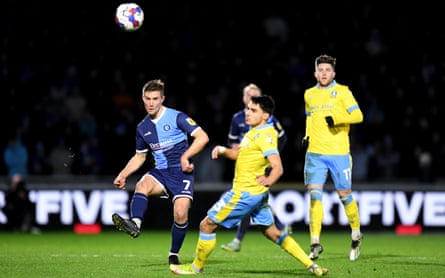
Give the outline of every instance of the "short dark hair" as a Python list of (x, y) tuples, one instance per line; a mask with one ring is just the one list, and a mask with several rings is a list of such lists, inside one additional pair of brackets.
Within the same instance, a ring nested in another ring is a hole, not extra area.
[(264, 112), (269, 113), (271, 116), (274, 112), (275, 108), (275, 102), (273, 98), (271, 96), (267, 95), (259, 95), (261, 96), (256, 96), (251, 98), (252, 103), (258, 104)]
[(322, 63), (326, 63), (331, 64), (331, 65), (335, 71), (336, 63), (336, 58), (333, 57), (325, 54), (323, 54), (319, 56), (315, 59), (315, 67), (317, 68), (318, 65)]
[(160, 91), (162, 96), (163, 94), (164, 96), (164, 91), (165, 87), (164, 82), (163, 82), (159, 79), (154, 79), (156, 80), (151, 80), (149, 81), (143, 86), (142, 93), (149, 91), (149, 92), (156, 91)]

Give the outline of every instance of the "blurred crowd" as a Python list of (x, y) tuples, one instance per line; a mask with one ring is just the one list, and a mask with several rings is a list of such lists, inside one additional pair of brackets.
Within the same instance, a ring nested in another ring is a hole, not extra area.
[[(445, 58), (439, 47), (444, 35), (435, 22), (439, 10), (432, 6), (424, 7), (382, 8), (370, 1), (319, 3), (306, 3), (303, 7), (227, 1), (214, 5), (190, 1), (176, 2), (140, 3), (145, 12), (145, 23), (137, 32), (127, 33), (118, 29), (112, 16), (119, 1), (111, 1), (105, 8), (103, 3), (66, 3), (64, 14), (44, 3), (29, 3), (27, 9), (20, 9), (18, 1), (7, 0), (2, 18), (0, 61), (1, 116), (5, 131), (0, 141), (4, 156), (0, 174), (11, 175), (18, 171), (21, 175), (114, 175), (134, 152), (135, 127), (145, 115), (140, 98), (141, 88), (146, 81), (159, 78), (166, 82), (166, 105), (185, 111), (209, 132), (211, 145), (226, 143), (231, 115), (242, 107), (241, 88), (248, 83), (255, 83), (277, 100), (277, 115), (289, 136), (289, 142), (283, 153), (285, 172), (283, 180), (302, 181), (304, 153), (301, 142), (304, 132), (304, 112), (303, 93), (306, 88), (315, 85), (314, 58), (322, 53), (337, 57), (337, 81), (350, 86), (365, 115), (365, 122), (352, 128), (351, 136), (354, 161), (353, 176), (356, 181), (375, 181), (409, 179), (430, 183), (444, 176), (444, 134), (440, 122), (444, 115), (438, 90), (445, 87)], [(232, 176), (201, 162), (203, 170), (196, 177), (202, 180), (228, 180)], [(422, 13), (422, 22), (415, 20)], [(202, 162), (210, 158), (198, 157)], [(215, 167), (226, 167), (215, 162)], [(20, 19), (15, 15), (21, 10)]]

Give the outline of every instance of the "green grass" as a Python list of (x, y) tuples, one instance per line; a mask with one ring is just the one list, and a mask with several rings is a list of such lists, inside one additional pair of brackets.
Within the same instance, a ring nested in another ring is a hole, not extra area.
[[(105, 277), (109, 278), (124, 277), (172, 277), (167, 264), (167, 258), (170, 241), (169, 231), (144, 231), (139, 238), (135, 239), (117, 231), (109, 230), (97, 235), (76, 235), (71, 232), (44, 232), (40, 235), (5, 233), (0, 233), (0, 277), (34, 277)], [(322, 241), (325, 251), (316, 262), (329, 269), (329, 277), (445, 277), (445, 246), (443, 234), (435, 233), (418, 236), (398, 236), (388, 233), (366, 233), (362, 247), (362, 253), (359, 261), (349, 262), (348, 255), (350, 242), (349, 231), (342, 232), (326, 232), (322, 234)], [(313, 277), (302, 265), (265, 238), (257, 230), (253, 229), (246, 235), (241, 253), (228, 253), (219, 248), (220, 244), (230, 241), (234, 235), (235, 231), (218, 231), (217, 247), (209, 258), (203, 276), (208, 277)], [(192, 262), (198, 232), (190, 231), (187, 237), (180, 255), (183, 263)], [(297, 232), (292, 235), (307, 252), (309, 248), (309, 235), (305, 232)]]

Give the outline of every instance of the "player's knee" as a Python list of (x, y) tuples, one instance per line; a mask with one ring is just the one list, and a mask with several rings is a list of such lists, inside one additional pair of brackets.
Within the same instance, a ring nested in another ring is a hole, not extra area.
[(353, 198), (351, 194), (346, 194), (348, 195), (344, 195), (339, 197), (341, 201), (344, 204), (342, 205), (347, 205), (351, 203), (353, 200)]
[(212, 233), (216, 230), (217, 226), (209, 217), (205, 217), (200, 223), (200, 231), (206, 233)]
[(315, 201), (315, 200), (319, 201), (323, 200), (322, 199), (323, 190), (320, 188), (311, 188), (310, 190), (309, 188), (309, 193), (311, 201)]
[(187, 223), (188, 221), (188, 211), (186, 210), (175, 210), (174, 213), (174, 221), (177, 223)]
[(155, 195), (159, 195), (163, 192), (163, 188), (156, 182), (155, 182), (151, 176), (144, 175), (136, 184), (135, 187), (135, 191), (138, 192), (142, 193), (148, 196)]

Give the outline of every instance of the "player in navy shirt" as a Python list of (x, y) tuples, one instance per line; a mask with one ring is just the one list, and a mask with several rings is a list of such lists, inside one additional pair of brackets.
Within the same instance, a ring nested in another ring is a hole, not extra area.
[[(112, 220), (118, 229), (127, 233), (134, 238), (138, 237), (141, 231), (141, 226), (144, 215), (148, 207), (149, 196), (159, 196), (163, 198), (171, 198), (173, 203), (173, 222), (171, 232), (172, 239), (168, 262), (170, 266), (179, 264), (179, 252), (185, 238), (188, 225), (188, 215), (194, 192), (194, 165), (190, 159), (204, 149), (209, 140), (207, 133), (191, 118), (182, 112), (162, 105), (165, 99), (164, 90), (166, 85), (160, 80), (152, 80), (143, 85), (142, 98), (147, 115), (137, 126), (136, 135), (136, 152), (114, 180), (114, 185), (120, 189), (125, 189), (126, 179), (143, 165), (147, 159), (152, 159), (154, 163), (153, 167), (137, 182), (130, 206), (130, 219), (125, 219), (116, 213), (112, 214)], [(194, 137), (191, 145), (188, 141), (189, 136)]]

